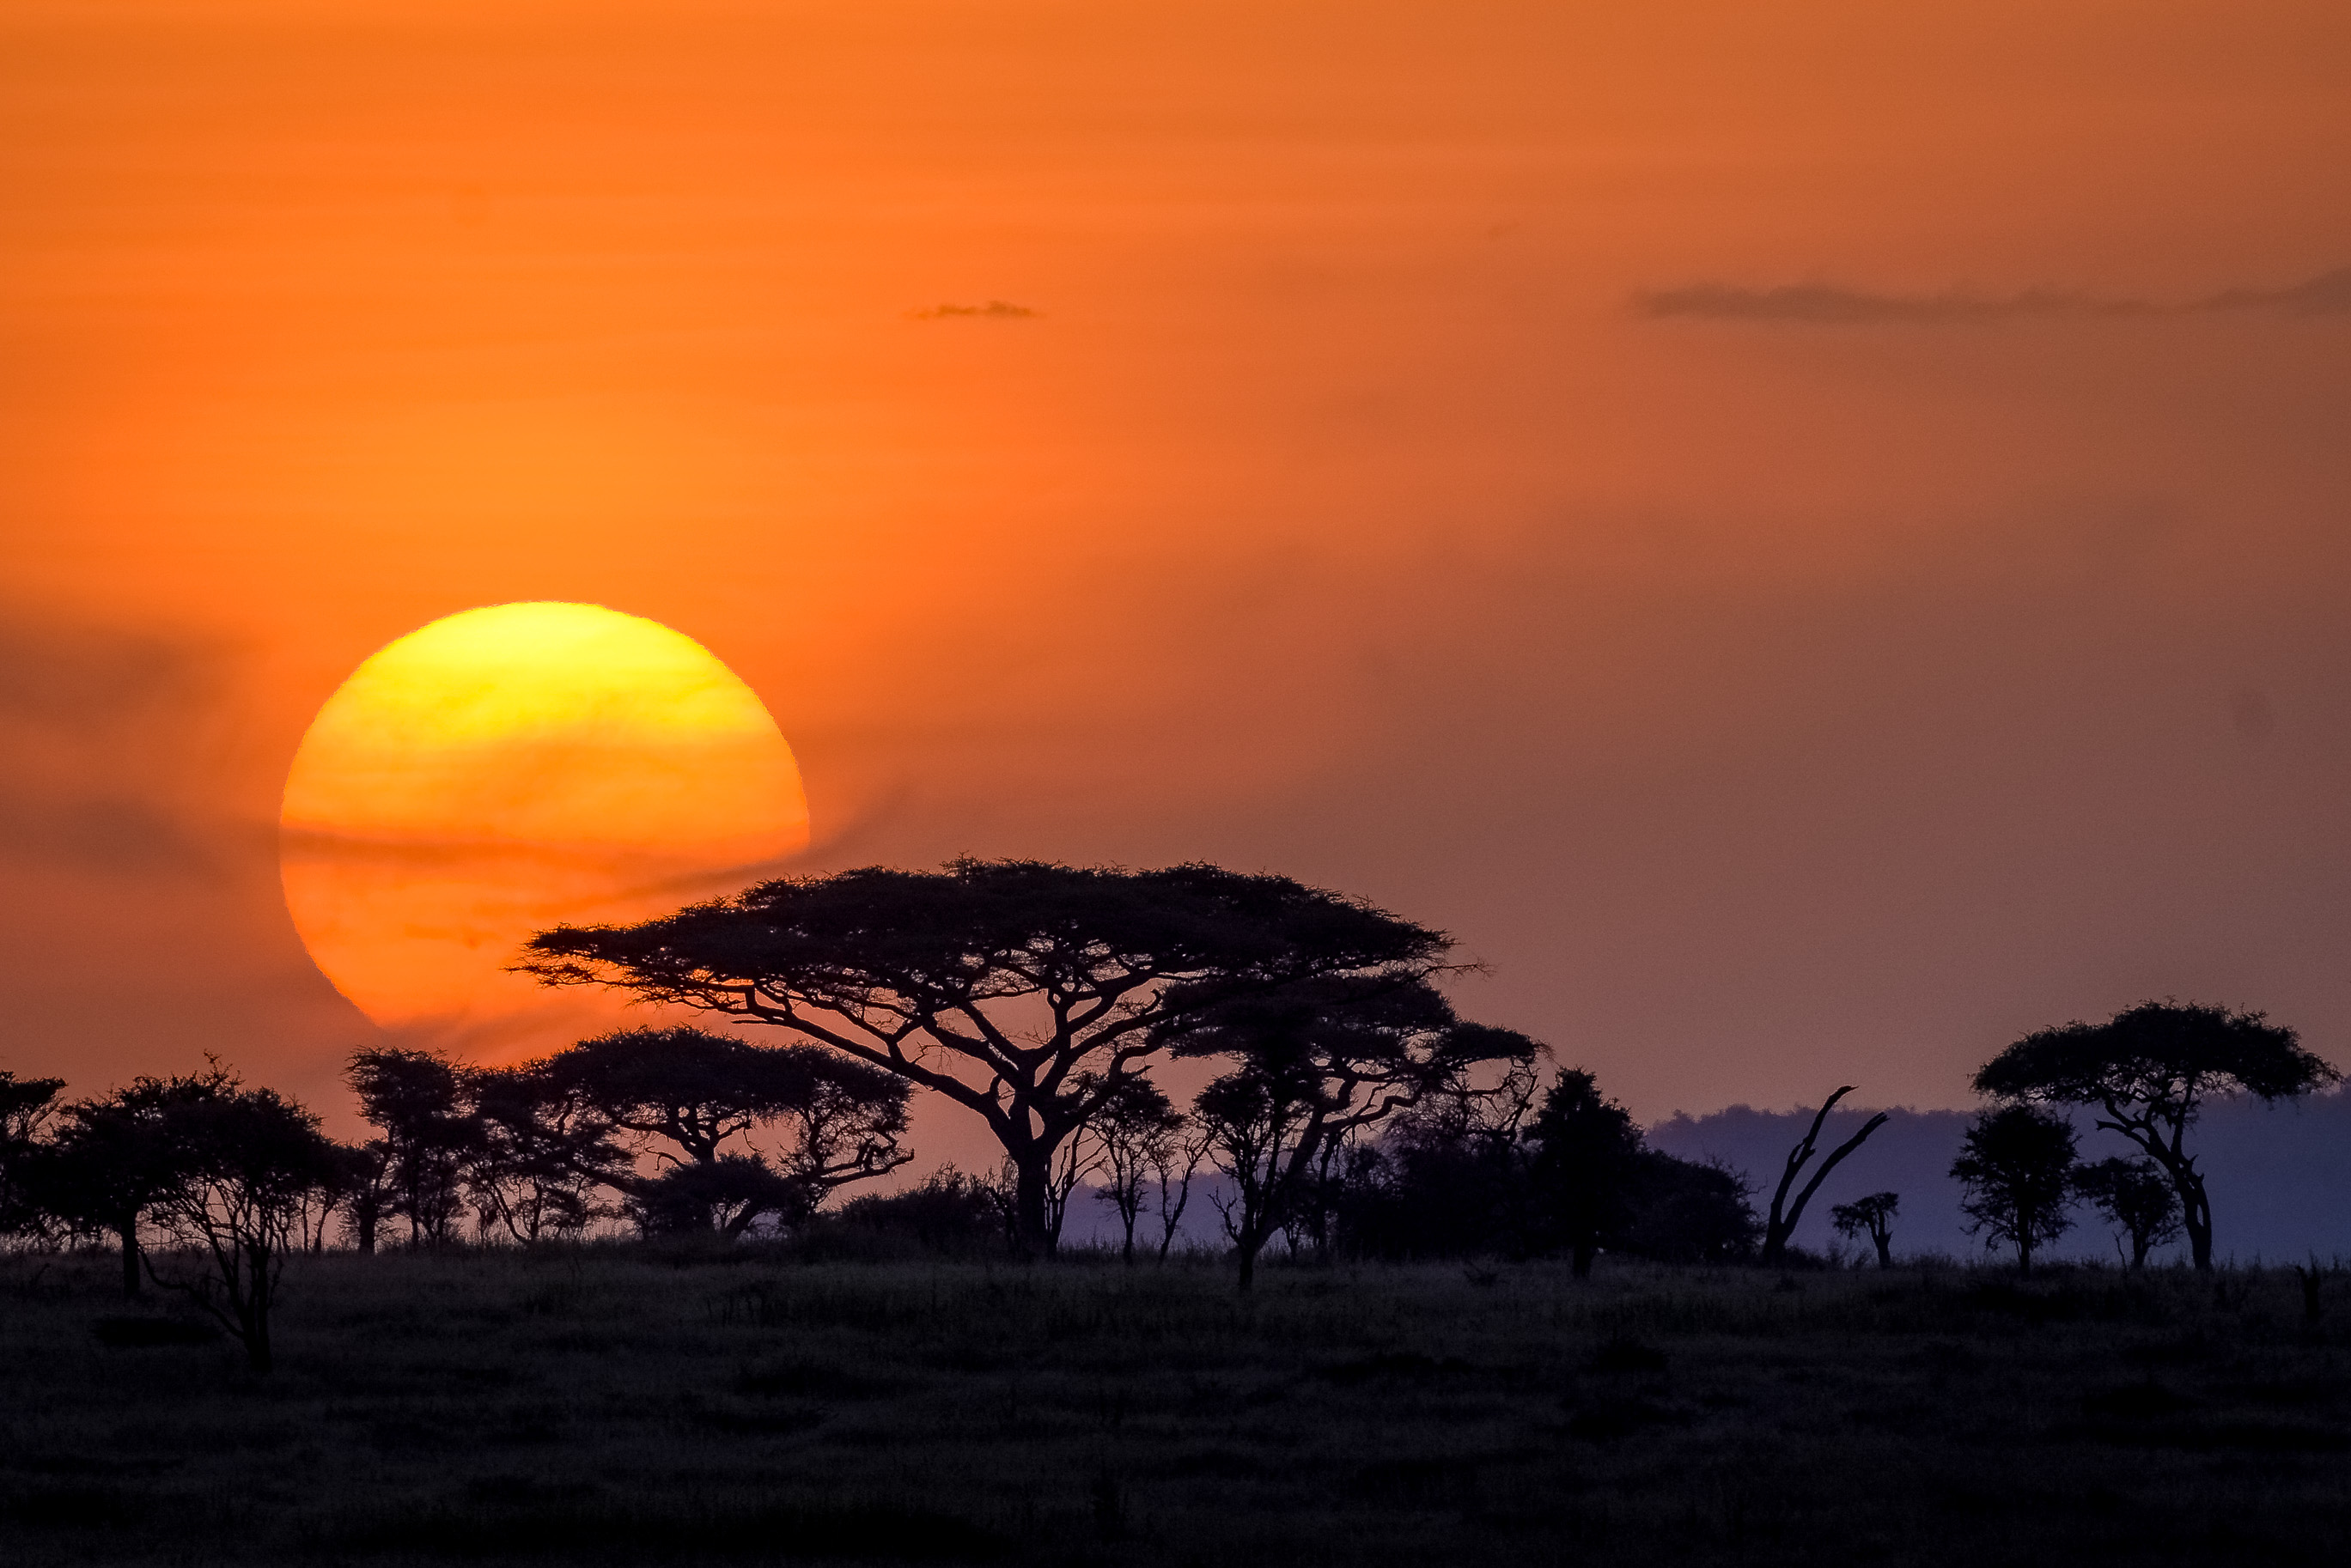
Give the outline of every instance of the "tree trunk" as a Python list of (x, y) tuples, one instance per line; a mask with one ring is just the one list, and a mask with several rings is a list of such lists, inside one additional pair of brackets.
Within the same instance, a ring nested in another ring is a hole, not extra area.
[(271, 1248), (249, 1242), (245, 1247), (249, 1275), (248, 1294), (237, 1314), (244, 1330), (243, 1337), (252, 1368), (257, 1375), (268, 1375), (275, 1366), (268, 1321), (271, 1289)]
[(1805, 1135), (1791, 1150), (1769, 1210), (1761, 1262), (1768, 1266), (1778, 1266), (1807, 1204), (1830, 1173), (1890, 1118), (1882, 1111), (1867, 1121), (1860, 1130), (1827, 1156), (1790, 1205), (1788, 1193), (1802, 1168), (1813, 1159), (1824, 1120), (1844, 1096), (1853, 1092), (1852, 1085), (1839, 1087), (1821, 1106)]
[(1255, 1260), (1264, 1239), (1245, 1236), (1236, 1241), (1238, 1259), (1238, 1290), (1244, 1293), (1249, 1293), (1253, 1283)]
[(1881, 1269), (1888, 1269), (1892, 1268), (1890, 1246), (1890, 1233), (1876, 1235), (1873, 1238)]
[(137, 1221), (135, 1215), (119, 1223), (118, 1228), (120, 1242), (122, 1292), (126, 1300), (138, 1300), (143, 1293), (141, 1248), (137, 1233)]
[(2198, 1271), (2210, 1272), (2212, 1269), (2212, 1225), (2209, 1199), (2200, 1178), (2191, 1171), (2177, 1173), (2176, 1180), (2181, 1200), (2183, 1223), (2189, 1240), (2193, 1264)]
[(1050, 1173), (1050, 1151), (1032, 1147), (1022, 1156), (1016, 1156), (1015, 1222), (1017, 1247), (1023, 1257), (1053, 1256), (1055, 1248), (1047, 1220), (1047, 1188)]

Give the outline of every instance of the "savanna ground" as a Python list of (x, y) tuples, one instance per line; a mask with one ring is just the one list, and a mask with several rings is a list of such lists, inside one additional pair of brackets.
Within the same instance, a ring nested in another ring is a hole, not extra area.
[(1271, 1267), (1244, 1301), (1223, 1266), (815, 1262), (747, 1249), (728, 1260), (594, 1247), (535, 1255), (492, 1251), (302, 1259), (287, 1279), (275, 1376), (254, 1379), (230, 1344), (110, 1348), (95, 1326), (123, 1313), (108, 1257), (0, 1259), (0, 1560), (11, 1564), (897, 1560), (1093, 1563), (1722, 1563), (2338, 1562), (2351, 1521), (2351, 1282), (2313, 1327), (2290, 1274), (2060, 1271), (2026, 1282), (1990, 1268), (1794, 1272), (1609, 1265), (1581, 1284), (1554, 1265)]

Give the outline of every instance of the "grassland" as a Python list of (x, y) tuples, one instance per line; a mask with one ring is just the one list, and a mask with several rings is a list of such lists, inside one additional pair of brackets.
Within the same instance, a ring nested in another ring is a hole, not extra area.
[(105, 1258), (0, 1261), (0, 1559), (13, 1565), (907, 1560), (1121, 1564), (1531, 1563), (2336, 1563), (2351, 1531), (2351, 1291), (2314, 1326), (2290, 1275), (2064, 1272), (2032, 1280), (1946, 1266), (1880, 1273), (1608, 1267), (1581, 1284), (1555, 1266), (1271, 1268), (1246, 1301), (1221, 1267), (810, 1262), (747, 1250), (728, 1260), (597, 1249), (305, 1259), (288, 1278), (275, 1377), (253, 1379), (229, 1345), (110, 1348), (93, 1325), (122, 1312)]

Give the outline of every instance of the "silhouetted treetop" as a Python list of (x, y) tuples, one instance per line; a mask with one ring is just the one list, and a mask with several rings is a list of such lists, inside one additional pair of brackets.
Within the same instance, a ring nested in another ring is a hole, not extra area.
[(2004, 1098), (2044, 1099), (2065, 1103), (2133, 1102), (2159, 1109), (2177, 1107), (2192, 1116), (2196, 1101), (2213, 1093), (2245, 1092), (2268, 1100), (2298, 1096), (2339, 1079), (2338, 1071), (2301, 1045), (2295, 1030), (2269, 1023), (2265, 1013), (2211, 1005), (2162, 1001), (2139, 1003), (2098, 1024), (2075, 1022), (2025, 1035), (1980, 1069), (1973, 1082), (1980, 1092)]
[(1283, 878), (1194, 864), (1143, 872), (1032, 861), (957, 859), (935, 873), (876, 867), (762, 883), (737, 896), (631, 927), (558, 928), (532, 938), (517, 968), (552, 984), (616, 981), (652, 1000), (748, 1008), (890, 1011), (890, 1002), (946, 995), (972, 1002), (1037, 993), (1113, 1000), (1157, 982), (1217, 972), (1278, 979), (1436, 958), (1447, 939), (1362, 902)]
[(43, 1152), (37, 1141), (43, 1127), (54, 1112), (57, 1099), (66, 1082), (57, 1078), (18, 1079), (11, 1071), (0, 1070), (0, 1237), (39, 1229), (45, 1219), (33, 1188), (38, 1184), (36, 1170)]

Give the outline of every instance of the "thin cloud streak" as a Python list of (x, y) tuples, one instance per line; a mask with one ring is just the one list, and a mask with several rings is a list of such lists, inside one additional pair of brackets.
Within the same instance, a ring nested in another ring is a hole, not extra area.
[(1653, 319), (1687, 318), (1807, 326), (1924, 326), (1980, 325), (2037, 320), (2060, 321), (2174, 320), (2223, 315), (2256, 315), (2303, 317), (2351, 312), (2351, 266), (2330, 271), (2296, 285), (2273, 288), (2237, 287), (2175, 306), (2128, 296), (2105, 296), (2075, 291), (2037, 288), (1992, 297), (1953, 291), (1932, 295), (1891, 295), (1821, 283), (1753, 288), (1711, 283), (1636, 293), (1630, 305), (1635, 314)]

